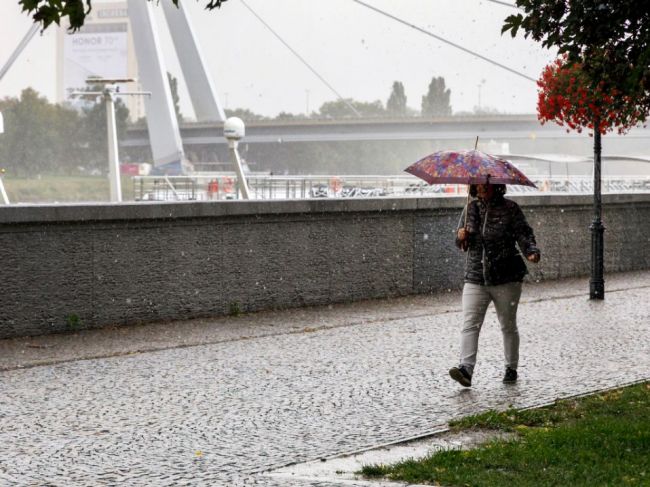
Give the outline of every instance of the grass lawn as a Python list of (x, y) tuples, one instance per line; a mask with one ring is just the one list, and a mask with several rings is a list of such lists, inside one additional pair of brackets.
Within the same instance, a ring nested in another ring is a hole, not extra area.
[[(57, 176), (43, 176), (39, 179), (15, 178), (4, 174), (3, 181), (10, 203), (51, 203), (58, 202), (63, 203), (101, 201), (108, 202), (110, 195), (108, 177)], [(133, 184), (130, 176), (122, 176), (122, 191), (124, 200), (133, 199)]]
[(475, 449), (442, 451), (420, 460), (409, 460), (393, 465), (367, 465), (359, 473), (367, 477), (381, 477), (413, 483), (427, 483), (446, 486), (624, 486), (650, 486), (650, 382), (577, 399), (557, 401), (554, 405), (543, 408), (519, 411), (512, 409), (502, 412), (491, 411), (449, 423), (452, 429), (487, 429), (515, 432), (515, 438), (508, 440), (495, 440)]

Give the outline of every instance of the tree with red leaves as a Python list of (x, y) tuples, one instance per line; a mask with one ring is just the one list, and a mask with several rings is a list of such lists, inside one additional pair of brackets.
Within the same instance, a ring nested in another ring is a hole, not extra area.
[(590, 227), (592, 234), (592, 273), (590, 283), (590, 299), (604, 299), (604, 253), (601, 190), (601, 136), (615, 129), (621, 134), (625, 133), (631, 128), (645, 121), (648, 114), (647, 99), (634, 97), (603, 81), (595, 81), (579, 62), (572, 62), (566, 55), (546, 67), (537, 83), (539, 88), (537, 109), (539, 118), (542, 123), (552, 121), (580, 133), (585, 127), (593, 132), (594, 142), (594, 218)]
[(650, 109), (650, 2), (634, 0), (514, 0), (519, 12), (506, 18), (501, 32), (510, 32), (513, 37), (520, 31), (548, 48), (555, 48), (565, 56), (545, 69), (538, 83), (540, 89), (538, 105), (538, 114), (541, 121), (554, 121), (572, 130), (592, 129), (594, 138), (594, 219), (592, 223), (592, 274), (590, 282), (590, 299), (604, 299), (603, 260), (603, 228), (601, 220), (600, 168), (601, 164), (601, 135), (616, 128), (622, 134), (647, 118)]
[[(514, 38), (519, 32), (541, 43), (543, 47), (556, 48), (573, 63), (580, 63), (579, 69), (587, 75), (590, 86), (597, 87), (611, 94), (612, 89), (633, 97), (646, 113), (650, 108), (650, 14), (650, 2), (635, 0), (514, 0), (519, 12), (505, 18), (502, 32), (510, 32)], [(619, 95), (614, 101), (623, 101)]]
[(624, 95), (614, 87), (607, 89), (602, 82), (593, 87), (591, 82), (580, 63), (571, 63), (565, 56), (546, 67), (537, 83), (539, 88), (537, 105), (538, 117), (542, 123), (553, 121), (572, 130), (580, 132), (585, 128), (605, 134), (616, 129), (619, 134), (625, 133), (631, 128), (645, 121), (647, 113), (639, 104), (639, 100), (628, 95)]

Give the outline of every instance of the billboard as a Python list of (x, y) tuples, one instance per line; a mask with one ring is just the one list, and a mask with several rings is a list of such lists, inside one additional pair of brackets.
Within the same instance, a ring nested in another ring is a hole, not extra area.
[(128, 36), (126, 23), (118, 23), (116, 24), (102, 24), (90, 25), (81, 32), (65, 35), (63, 46), (63, 86), (66, 99), (70, 91), (78, 90), (87, 88), (86, 79), (91, 76), (105, 78), (128, 78)]

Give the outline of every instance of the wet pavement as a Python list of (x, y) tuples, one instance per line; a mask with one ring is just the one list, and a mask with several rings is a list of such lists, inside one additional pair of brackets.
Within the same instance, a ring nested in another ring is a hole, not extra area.
[(473, 388), (465, 390), (450, 380), (446, 370), (457, 361), (460, 319), (458, 292), (233, 317), (81, 332), (74, 334), (0, 341), (0, 485), (125, 485), (214, 485), (314, 486), (339, 484), (269, 476), (263, 472), (292, 463), (325, 458), (423, 435), (437, 430), (452, 418), (492, 408), (533, 406), (564, 397), (650, 378), (650, 271), (606, 276), (607, 294), (605, 302), (588, 301), (588, 279), (526, 284), (519, 314), (521, 345), (520, 381), (512, 387), (502, 384), (501, 337), (492, 307), (483, 330)]

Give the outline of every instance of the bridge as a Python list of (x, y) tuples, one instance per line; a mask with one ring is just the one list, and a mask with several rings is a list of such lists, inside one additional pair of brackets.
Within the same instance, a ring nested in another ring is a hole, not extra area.
[[(477, 135), (483, 139), (523, 139), (550, 138), (554, 139), (587, 138), (586, 134), (567, 133), (560, 127), (550, 124), (542, 125), (535, 115), (501, 115), (488, 117), (454, 117), (430, 119), (421, 118), (381, 119), (306, 120), (286, 121), (254, 121), (247, 123), (245, 142), (252, 143), (371, 141), (386, 140), (431, 140), (474, 139)], [(209, 144), (226, 145), (226, 140), (222, 134), (223, 122), (200, 123), (181, 124), (181, 134), (185, 147)], [(141, 147), (150, 145), (146, 127), (142, 126), (129, 129), (125, 138), (121, 143), (121, 147)], [(639, 131), (638, 136), (648, 136), (648, 132)]]
[[(454, 147), (471, 146), (476, 137), (480, 136), (480, 145), (491, 152), (502, 153), (507, 157), (522, 160), (541, 154), (568, 154), (584, 158), (593, 152), (593, 141), (587, 133), (567, 133), (565, 129), (554, 124), (541, 124), (534, 115), (518, 115), (469, 116), (430, 119), (420, 118), (381, 119), (309, 120), (295, 120), (285, 121), (273, 120), (248, 122), (243, 143), (251, 146), (250, 159), (257, 160), (261, 169), (274, 170), (269, 161), (276, 160), (286, 148), (285, 144), (341, 143), (354, 142), (378, 142), (412, 143), (431, 142), (431, 149)], [(223, 123), (219, 122), (181, 124), (180, 131), (184, 151), (199, 161), (228, 160), (226, 140), (223, 136)], [(627, 174), (645, 174), (650, 152), (650, 129), (638, 127), (625, 136), (607, 135), (605, 139), (605, 155), (613, 159), (612, 153), (629, 160), (638, 160), (637, 169), (623, 172)], [(122, 151), (134, 161), (150, 161), (148, 130), (144, 125), (130, 128), (121, 142)]]

